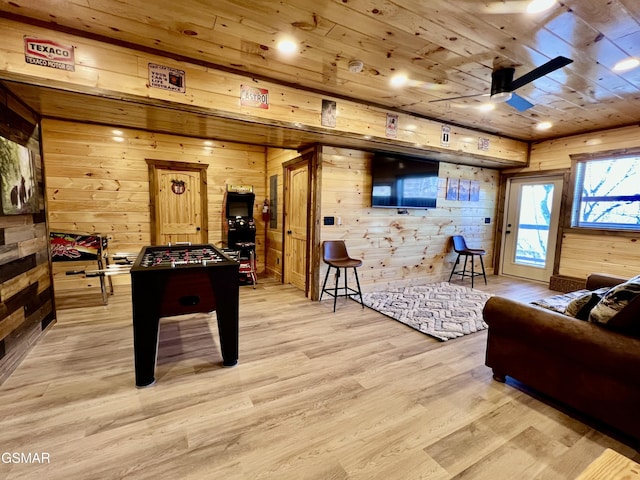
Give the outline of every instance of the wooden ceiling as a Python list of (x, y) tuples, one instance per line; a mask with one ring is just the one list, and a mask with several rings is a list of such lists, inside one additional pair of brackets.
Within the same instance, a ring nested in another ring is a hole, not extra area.
[[(640, 2), (636, 0), (567, 0), (540, 14), (526, 14), (526, 0), (483, 1), (477, 0), (242, 0), (157, 0), (151, 4), (141, 0), (1, 0), (0, 10), (14, 18), (125, 45), (242, 73), (333, 96), (359, 101), (523, 140), (532, 141), (638, 123), (640, 119), (640, 67), (624, 73), (613, 72), (613, 65), (630, 55), (640, 58)], [(517, 93), (535, 106), (523, 112), (503, 103), (488, 112), (477, 108), (488, 102), (485, 96), (435, 102), (446, 98), (489, 93), (493, 69), (514, 66), (516, 78), (561, 54), (574, 62), (518, 89)], [(279, 53), (275, 45), (282, 35), (289, 35), (300, 43), (296, 54), (287, 57)], [(399, 88), (390, 86), (390, 79), (399, 72), (408, 75), (409, 84)], [(362, 60), (365, 69), (359, 73), (348, 71), (351, 60)], [(535, 128), (540, 121), (552, 122), (554, 127), (543, 132)]]

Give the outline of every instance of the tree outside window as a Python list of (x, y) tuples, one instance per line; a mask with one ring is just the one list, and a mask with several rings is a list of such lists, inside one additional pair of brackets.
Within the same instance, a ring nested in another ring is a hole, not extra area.
[(581, 160), (576, 162), (575, 189), (572, 211), (572, 227), (619, 230), (640, 230), (640, 155), (612, 158), (606, 158), (594, 160)]

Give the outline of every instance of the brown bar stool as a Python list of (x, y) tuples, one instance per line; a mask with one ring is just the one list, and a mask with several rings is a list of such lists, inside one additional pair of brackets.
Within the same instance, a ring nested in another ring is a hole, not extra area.
[[(321, 301), (324, 293), (334, 297), (334, 303), (333, 310), (335, 313), (337, 297), (347, 297), (355, 294), (359, 295), (362, 308), (364, 308), (363, 300), (356, 268), (362, 266), (362, 260), (351, 258), (348, 253), (346, 247), (345, 242), (341, 240), (335, 241), (323, 241), (323, 260), (328, 266), (319, 301)], [(353, 268), (357, 285), (357, 290), (347, 286), (347, 268)], [(327, 280), (332, 267), (336, 269), (335, 278), (335, 284), (333, 288), (326, 289)], [(344, 286), (339, 289), (344, 290), (344, 294), (338, 294), (338, 286), (341, 268), (344, 268)]]
[[(485, 285), (487, 284), (485, 269), (483, 261), (483, 256), (487, 252), (483, 249), (472, 249), (467, 246), (464, 237), (460, 235), (451, 236), (454, 250), (458, 255), (452, 270), (448, 281), (450, 282), (452, 277), (454, 274), (459, 275), (462, 277), (471, 277), (472, 289), (474, 285), (474, 278), (481, 275), (484, 277)], [(482, 273), (474, 271), (474, 257), (479, 256), (482, 268)], [(462, 271), (456, 271), (456, 267), (459, 264), (461, 255), (465, 257), (465, 263)], [(467, 259), (471, 256), (471, 273), (466, 273)]]

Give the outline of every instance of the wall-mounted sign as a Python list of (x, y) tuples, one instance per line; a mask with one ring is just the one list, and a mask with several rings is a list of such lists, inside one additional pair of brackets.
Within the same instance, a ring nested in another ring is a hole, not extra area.
[(227, 192), (244, 193), (252, 193), (253, 191), (253, 187), (252, 185), (240, 184), (235, 185), (231, 184), (227, 184)]
[(478, 150), (484, 151), (488, 151), (489, 149), (490, 144), (490, 140), (489, 138), (485, 138), (479, 137), (478, 140)]
[(186, 75), (184, 71), (165, 66), (148, 63), (149, 86), (152, 87), (182, 93), (186, 92)]
[(269, 109), (269, 94), (267, 89), (263, 89), (248, 85), (241, 85), (240, 103), (243, 106), (266, 109)]
[(322, 126), (331, 127), (336, 127), (336, 102), (330, 100), (324, 99), (322, 100), (321, 123)]
[(64, 45), (51, 40), (33, 38), (24, 36), (25, 59), (26, 63), (64, 70), (69, 71), (75, 71), (75, 66), (74, 47), (70, 45)]
[(387, 114), (386, 119), (386, 136), (392, 138), (397, 138), (398, 120), (398, 114)]
[(448, 147), (450, 146), (450, 137), (451, 127), (444, 124), (441, 128), (441, 146)]

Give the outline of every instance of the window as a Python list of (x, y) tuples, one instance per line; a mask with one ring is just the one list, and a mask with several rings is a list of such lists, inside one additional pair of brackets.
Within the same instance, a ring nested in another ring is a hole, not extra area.
[(572, 210), (572, 227), (618, 230), (635, 230), (640, 231), (640, 154), (596, 159), (576, 160), (574, 175), (575, 180)]

